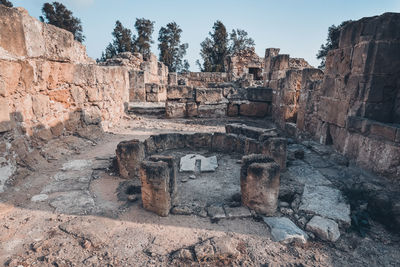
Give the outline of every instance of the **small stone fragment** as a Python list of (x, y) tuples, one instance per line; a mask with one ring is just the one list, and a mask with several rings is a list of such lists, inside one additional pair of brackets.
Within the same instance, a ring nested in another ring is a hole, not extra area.
[(325, 218), (318, 216), (314, 216), (308, 223), (306, 227), (307, 230), (315, 234), (320, 238), (323, 240), (334, 242), (340, 237), (340, 233), (338, 225), (336, 222), (330, 219)]
[(264, 222), (269, 226), (273, 240), (277, 242), (290, 243), (296, 241), (303, 243), (303, 244), (307, 242), (308, 237), (306, 233), (299, 228), (289, 219), (285, 217), (263, 217)]

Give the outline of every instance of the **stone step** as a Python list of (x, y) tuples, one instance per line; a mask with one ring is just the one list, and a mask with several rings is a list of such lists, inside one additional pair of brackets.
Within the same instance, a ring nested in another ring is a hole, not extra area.
[(130, 102), (129, 105), (128, 109), (128, 113), (138, 115), (145, 115), (160, 116), (165, 115), (165, 102)]

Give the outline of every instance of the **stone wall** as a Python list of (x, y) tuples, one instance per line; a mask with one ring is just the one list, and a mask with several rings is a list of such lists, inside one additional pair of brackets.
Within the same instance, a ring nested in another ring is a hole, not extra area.
[(265, 86), (272, 89), (273, 91), (272, 115), (276, 122), (283, 128), (285, 127), (285, 123), (289, 122), (296, 123), (299, 106), (299, 102), (300, 92), (305, 89), (302, 87), (311, 86), (310, 83), (321, 80), (323, 75), (322, 71), (311, 67), (304, 59), (292, 58), (288, 55), (283, 55), (279, 54), (280, 49), (276, 48), (270, 48), (266, 50), (265, 56), (264, 85)]
[(232, 77), (232, 79), (237, 79), (245, 77), (248, 75), (252, 75), (251, 80), (258, 80), (262, 81), (264, 74), (264, 58), (259, 57), (255, 52), (255, 48), (250, 48), (250, 49), (242, 51), (234, 55), (227, 58), (225, 65), (226, 70)]
[(339, 48), (329, 52), (326, 61), (326, 68), (322, 83), (317, 86), (310, 86), (300, 94), (300, 110), (297, 122), (297, 126), (301, 131), (310, 133), (322, 143), (331, 144), (339, 151), (355, 161), (361, 166), (390, 177), (400, 178), (400, 133), (399, 106), (400, 84), (400, 13), (386, 13), (380, 16), (371, 17), (352, 22), (345, 26), (340, 35)]
[(183, 85), (168, 86), (167, 91), (166, 114), (167, 118), (182, 117), (201, 117), (205, 118), (214, 117), (223, 117), (228, 116), (233, 117), (237, 116), (260, 117), (265, 117), (271, 115), (271, 110), (272, 92), (269, 88), (257, 87), (242, 88), (232, 83), (215, 84), (214, 87), (205, 88), (201, 87), (194, 87)]
[[(98, 66), (87, 56), (83, 45), (75, 41), (72, 34), (61, 29), (42, 23), (32, 17), (22, 8), (7, 8), (0, 4), (0, 176), (8, 178), (16, 171), (17, 166), (28, 166), (27, 159), (31, 155), (37, 158), (35, 147), (40, 148), (40, 144), (49, 140), (67, 133), (73, 133), (82, 128), (91, 126), (106, 130), (114, 125), (125, 114), (125, 106), (129, 100), (129, 70), (124, 67), (112, 67)], [(4, 185), (5, 180), (0, 181), (0, 188)]]

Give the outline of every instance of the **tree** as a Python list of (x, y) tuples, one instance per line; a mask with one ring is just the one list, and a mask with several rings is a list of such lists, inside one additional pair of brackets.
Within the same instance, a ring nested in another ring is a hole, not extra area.
[(132, 53), (136, 51), (136, 48), (134, 42), (135, 37), (132, 33), (130, 29), (124, 27), (121, 22), (117, 19), (115, 26), (115, 27), (112, 33), (113, 38), (114, 38), (112, 42), (106, 47), (105, 52), (102, 53), (102, 57), (96, 61), (101, 62), (103, 62), (110, 58), (114, 57), (115, 56), (120, 53), (127, 52), (132, 52)]
[(344, 26), (348, 24), (348, 23), (352, 21), (350, 20), (342, 22), (340, 25), (337, 26), (333, 25), (328, 28), (328, 36), (325, 44), (322, 44), (320, 49), (317, 54), (316, 57), (321, 60), (321, 62), (319, 66), (319, 68), (323, 69), (325, 68), (326, 58), (327, 55), (330, 50), (336, 49), (339, 47), (339, 43), (340, 33)]
[(235, 30), (232, 30), (231, 34), (230, 35), (230, 39), (231, 43), (229, 48), (229, 52), (231, 55), (239, 53), (240, 51), (247, 50), (255, 46), (255, 42), (252, 38), (248, 37), (248, 33), (244, 30), (239, 29)]
[(153, 44), (152, 36), (154, 29), (154, 22), (144, 18), (138, 19), (140, 18), (137, 18), (135, 24), (135, 28), (137, 31), (137, 37), (135, 40), (135, 44), (137, 51), (138, 52), (145, 56), (149, 55), (150, 53), (150, 49), (152, 42)]
[(188, 43), (181, 44), (181, 36), (182, 30), (175, 22), (171, 22), (166, 25), (166, 27), (161, 27), (159, 34), (158, 41), (160, 42), (158, 46), (160, 50), (159, 60), (165, 64), (168, 68), (170, 72), (174, 72), (187, 71), (189, 68), (189, 63), (185, 60), (183, 63), (183, 58), (186, 53), (188, 47)]
[(13, 4), (7, 0), (0, 0), (0, 5), (3, 5), (7, 7), (13, 7)]
[(201, 49), (200, 54), (203, 60), (202, 67), (199, 60), (196, 61), (202, 71), (207, 72), (224, 72), (225, 70), (224, 61), (229, 52), (228, 43), (228, 35), (225, 25), (220, 21), (216, 21), (213, 26), (213, 32), (209, 32), (209, 36), (201, 44)]
[(71, 32), (74, 36), (75, 40), (82, 42), (85, 40), (85, 36), (83, 34), (82, 24), (80, 19), (73, 16), (73, 13), (69, 10), (62, 4), (58, 2), (53, 2), (52, 4), (48, 3), (45, 3), (42, 8), (42, 12), (43, 16), (40, 16), (40, 20), (49, 24), (53, 25)]

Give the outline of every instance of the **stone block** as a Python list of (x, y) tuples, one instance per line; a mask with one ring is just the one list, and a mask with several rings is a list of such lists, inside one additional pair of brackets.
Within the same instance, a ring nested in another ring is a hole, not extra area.
[(227, 112), (227, 116), (231, 117), (235, 117), (239, 115), (239, 106), (238, 104), (230, 103), (228, 105)]
[(375, 122), (370, 124), (370, 134), (374, 135), (381, 138), (394, 142), (396, 138), (396, 132), (400, 129), (395, 127), (394, 126)]
[(116, 156), (118, 168), (121, 177), (128, 179), (137, 179), (139, 175), (140, 164), (144, 160), (145, 156), (145, 147), (144, 143), (137, 140), (133, 140), (129, 141), (124, 141), (119, 143), (116, 150)]
[(129, 100), (132, 102), (142, 102), (146, 101), (146, 94), (144, 76), (144, 72), (142, 71), (129, 71)]
[(258, 102), (272, 102), (273, 90), (270, 88), (266, 88), (258, 87), (256, 88), (247, 88), (247, 92), (248, 100)]
[(158, 93), (160, 90), (160, 85), (153, 83), (146, 83), (145, 85), (145, 89), (146, 93)]
[(178, 84), (178, 79), (177, 74), (176, 72), (172, 73), (172, 72), (168, 74), (168, 85), (173, 86)]
[(335, 221), (318, 216), (314, 216), (307, 224), (306, 229), (311, 232), (315, 234), (320, 238), (323, 240), (334, 242), (337, 241), (340, 236), (340, 233), (338, 225)]
[(276, 162), (278, 163), (282, 171), (286, 170), (287, 139), (286, 138), (272, 137), (274, 138), (270, 138), (263, 142), (262, 147), (262, 153), (272, 158)]
[(186, 104), (187, 117), (197, 117), (198, 115), (198, 107), (196, 102), (192, 101), (188, 102)]
[(256, 117), (263, 117), (271, 115), (271, 106), (269, 103), (261, 102), (247, 102), (249, 103), (244, 103), (240, 105), (239, 109), (239, 113), (241, 116)]
[(204, 104), (217, 104), (223, 101), (222, 89), (220, 88), (196, 88), (195, 91), (195, 98), (196, 102)]
[(227, 133), (231, 133), (239, 135), (243, 135), (249, 138), (252, 138), (257, 140), (264, 134), (271, 133), (269, 132), (274, 132), (274, 129), (268, 129), (250, 126), (243, 124), (235, 123), (231, 123), (233, 124), (226, 124), (225, 129)]
[(212, 150), (215, 151), (221, 152), (228, 153), (236, 152), (242, 154), (244, 153), (245, 143), (245, 141), (234, 134), (216, 133), (215, 132), (212, 138)]
[(34, 95), (36, 96), (32, 96), (32, 106), (34, 114), (36, 117), (41, 118), (48, 114), (49, 110), (50, 110), (49, 105), (50, 101), (48, 96), (42, 95)]
[(149, 161), (157, 162), (159, 161), (166, 162), (170, 171), (170, 181), (169, 179), (170, 185), (169, 183), (170, 188), (171, 200), (172, 201), (176, 198), (177, 190), (176, 180), (177, 174), (177, 167), (175, 158), (173, 156), (159, 155), (154, 155), (150, 156)]
[(258, 141), (251, 138), (244, 138), (245, 142), (245, 147), (244, 154), (246, 155), (253, 154), (257, 154), (262, 153), (262, 149), (261, 145)]
[(168, 133), (164, 134), (161, 134), (152, 136), (153, 142), (156, 149), (156, 151), (162, 151), (172, 149), (184, 148), (186, 144), (186, 139), (185, 141), (186, 136), (178, 133)]
[(170, 100), (189, 99), (193, 99), (193, 96), (194, 92), (193, 87), (184, 85), (177, 85), (171, 86), (171, 85), (167, 87), (167, 99)]
[(181, 118), (186, 117), (186, 103), (173, 101), (167, 101), (166, 104), (166, 117), (169, 118)]
[(186, 143), (186, 147), (196, 149), (203, 148), (207, 149), (211, 149), (212, 145), (212, 142), (213, 134), (209, 133), (196, 133), (194, 134), (187, 134), (185, 139)]
[(227, 112), (227, 104), (219, 104), (213, 105), (203, 104), (199, 104), (198, 107), (198, 117), (203, 118), (210, 118), (225, 117)]
[(258, 213), (266, 215), (273, 215), (277, 208), (278, 197), (279, 193), (280, 179), (279, 165), (274, 162), (270, 162), (266, 163), (253, 163), (248, 166), (245, 177), (241, 177), (241, 193), (243, 205), (248, 207), (254, 210)]
[(9, 106), (7, 98), (0, 97), (0, 133), (5, 132), (11, 130), (11, 125), (9, 113)]
[(162, 217), (168, 216), (171, 209), (171, 203), (173, 198), (172, 196), (175, 188), (171, 188), (171, 184), (170, 175), (171, 171), (167, 162), (161, 161), (154, 162), (152, 161), (144, 161), (141, 163), (140, 174), (141, 183), (142, 185), (141, 190), (143, 207), (147, 210), (155, 213)]

